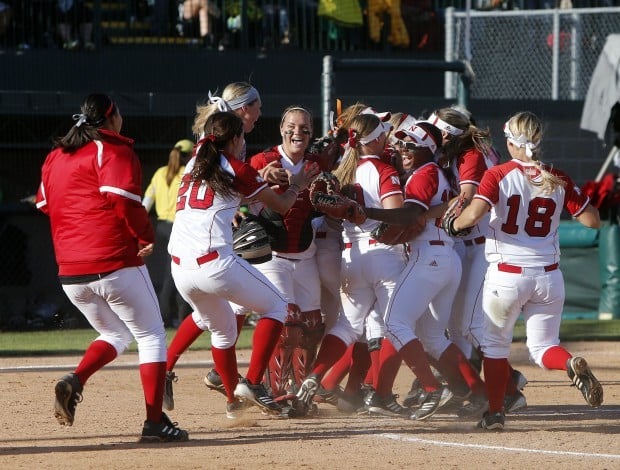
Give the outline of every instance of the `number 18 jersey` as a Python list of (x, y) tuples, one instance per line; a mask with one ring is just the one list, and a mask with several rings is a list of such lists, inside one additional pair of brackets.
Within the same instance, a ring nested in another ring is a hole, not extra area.
[(545, 266), (558, 262), (560, 254), (558, 230), (562, 209), (566, 208), (573, 217), (577, 216), (586, 208), (589, 200), (566, 174), (556, 169), (545, 167), (546, 170), (565, 181), (564, 187), (559, 185), (549, 194), (544, 194), (537, 183), (542, 182), (540, 171), (536, 165), (514, 159), (510, 161), (487, 170), (474, 197), (485, 201), (492, 207), (488, 234), (485, 249), (487, 260), (491, 263), (507, 263), (525, 267)]

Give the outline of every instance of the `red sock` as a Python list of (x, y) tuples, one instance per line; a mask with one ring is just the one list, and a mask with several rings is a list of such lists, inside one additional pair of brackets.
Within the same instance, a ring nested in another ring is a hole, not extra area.
[(378, 395), (382, 397), (391, 396), (393, 385), (399, 370), (402, 359), (400, 355), (389, 340), (385, 338), (382, 343), (380, 351), (380, 363), (377, 374), (375, 376), (374, 388)]
[(546, 350), (542, 357), (542, 362), (545, 368), (552, 370), (562, 370), (566, 371), (567, 369), (566, 362), (573, 356), (566, 350), (560, 346), (553, 346)]
[(235, 347), (233, 346), (226, 349), (220, 349), (212, 346), (211, 350), (216, 369), (221, 377), (226, 393), (229, 404), (234, 401), (234, 390), (239, 381)]
[(483, 367), (490, 413), (502, 412), (504, 407), (504, 400), (506, 392), (506, 388), (509, 377), (509, 367), (507, 358), (493, 359), (485, 357), (483, 361)]
[(323, 379), (321, 384), (325, 390), (334, 390), (342, 381), (349, 371), (352, 362), (353, 344), (347, 348), (345, 353), (334, 365)]
[(171, 372), (180, 357), (189, 347), (204, 331), (198, 327), (190, 314), (183, 321), (179, 326), (177, 331), (167, 350), (167, 361), (166, 370)]
[(439, 362), (443, 368), (450, 371), (449, 375), (457, 377), (457, 381), (463, 383), (475, 394), (481, 395), (485, 393), (485, 386), (477, 371), (476, 371), (457, 345), (452, 342), (441, 355)]
[(369, 353), (367, 343), (353, 343), (352, 357), (352, 361), (348, 379), (345, 388), (345, 393), (350, 395), (355, 393), (360, 390), (362, 382), (367, 374), (372, 376), (371, 357)]
[(400, 355), (407, 365), (413, 372), (419, 380), (425, 391), (430, 392), (437, 390), (441, 388), (441, 384), (435, 377), (427, 360), (425, 352), (419, 339), (414, 339), (401, 348)]
[(139, 368), (146, 406), (146, 420), (157, 423), (161, 422), (163, 397), (166, 371), (166, 362), (141, 363)]
[(381, 364), (381, 350), (379, 349), (377, 350), (371, 351), (368, 353), (370, 358), (370, 371), (372, 375), (372, 385), (376, 384), (376, 381), (378, 377), (379, 371)]
[(313, 368), (312, 374), (316, 375), (321, 379), (329, 369), (343, 356), (347, 349), (348, 345), (344, 343), (341, 339), (333, 335), (329, 334), (324, 337)]
[(283, 323), (277, 320), (263, 317), (258, 321), (253, 334), (253, 342), (250, 362), (246, 377), (252, 384), (259, 384), (262, 380), (269, 361), (280, 338), (283, 326)]
[(95, 340), (90, 344), (85, 353), (75, 372), (82, 386), (86, 383), (90, 376), (112, 361), (117, 357), (117, 351), (111, 344), (101, 340)]

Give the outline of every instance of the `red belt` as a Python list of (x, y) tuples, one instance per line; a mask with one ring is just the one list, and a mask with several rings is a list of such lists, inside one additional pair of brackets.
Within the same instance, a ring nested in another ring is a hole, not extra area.
[[(369, 245), (373, 245), (377, 243), (379, 243), (374, 239), (369, 239), (368, 242)], [(352, 248), (353, 244), (351, 243), (345, 243), (345, 249), (350, 248)]]
[[(196, 259), (196, 261), (199, 266), (218, 258), (219, 255), (217, 251), (213, 251)], [(172, 255), (171, 258), (174, 263), (178, 265), (181, 265), (181, 261), (179, 257)]]
[(316, 232), (316, 234), (315, 238), (320, 239), (325, 239), (327, 235), (327, 232)]
[(486, 239), (485, 236), (481, 236), (473, 239), (465, 240), (464, 239), (464, 244), (467, 246), (479, 245), (485, 243)]
[(430, 240), (429, 243), (430, 245), (434, 245), (441, 246), (445, 245), (444, 241), (440, 240)]
[[(498, 263), (498, 270), (504, 272), (510, 273), (521, 274), (524, 268), (522, 267), (504, 263)], [(554, 263), (554, 264), (542, 267), (546, 273), (558, 269), (560, 263)]]

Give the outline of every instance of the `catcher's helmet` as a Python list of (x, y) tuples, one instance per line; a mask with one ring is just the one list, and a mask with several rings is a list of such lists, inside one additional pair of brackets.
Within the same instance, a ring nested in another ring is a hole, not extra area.
[(236, 254), (252, 264), (258, 264), (266, 262), (272, 259), (272, 250), (267, 233), (263, 227), (257, 221), (245, 219), (241, 224), (233, 233), (233, 249)]

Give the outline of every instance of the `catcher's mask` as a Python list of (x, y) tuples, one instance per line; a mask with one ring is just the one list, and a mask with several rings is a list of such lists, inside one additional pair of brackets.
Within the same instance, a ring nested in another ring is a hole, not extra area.
[(250, 220), (244, 220), (238, 228), (233, 232), (233, 249), (236, 254), (252, 264), (258, 264), (266, 262), (272, 259), (272, 250), (267, 233), (263, 227), (257, 222)]

